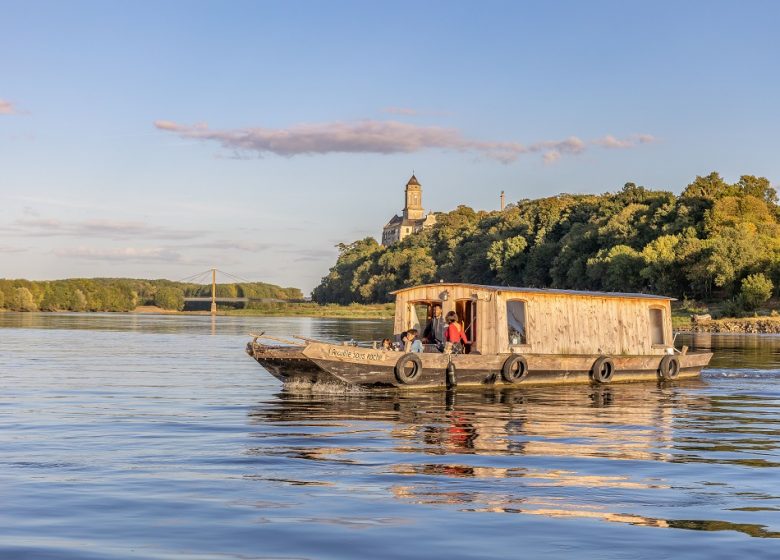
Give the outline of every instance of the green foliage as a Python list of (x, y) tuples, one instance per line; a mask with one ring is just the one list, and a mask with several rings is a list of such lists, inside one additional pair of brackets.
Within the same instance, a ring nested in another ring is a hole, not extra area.
[(184, 307), (184, 295), (182, 290), (178, 288), (170, 286), (163, 286), (158, 289), (155, 295), (154, 300), (155, 305), (164, 309), (181, 311)]
[(595, 290), (652, 292), (678, 297), (725, 300), (738, 296), (740, 279), (760, 271), (780, 284), (780, 229), (777, 193), (766, 178), (744, 175), (732, 185), (715, 172), (693, 179), (680, 196), (628, 183), (618, 192), (599, 195), (562, 195), (535, 200), (520, 200), (500, 212), (475, 211), (465, 206), (437, 215), (436, 225), (386, 248), (370, 237), (340, 247), (339, 259), (312, 294), (317, 303), (385, 302), (392, 299), (388, 292), (403, 287), (437, 280), (491, 284)]
[[(73, 279), (35, 282), (24, 280), (0, 279), (0, 305), (12, 310), (71, 311), (121, 312), (134, 310), (138, 305), (158, 305), (167, 309), (182, 309), (184, 296), (211, 296), (211, 286), (178, 283), (167, 280), (152, 280), (98, 278), (94, 279)], [(258, 282), (245, 284), (217, 285), (218, 293), (236, 297), (246, 297), (260, 301), (268, 300), (283, 301), (304, 299), (299, 288), (286, 288)]]
[(12, 297), (9, 303), (9, 308), (14, 311), (21, 311), (23, 312), (36, 311), (37, 307), (34, 301), (33, 295), (29, 289), (25, 287), (18, 287), (14, 289)]
[(743, 279), (741, 283), (740, 295), (743, 305), (746, 310), (755, 310), (768, 301), (772, 294), (774, 287), (770, 279), (763, 274), (762, 273), (752, 274)]

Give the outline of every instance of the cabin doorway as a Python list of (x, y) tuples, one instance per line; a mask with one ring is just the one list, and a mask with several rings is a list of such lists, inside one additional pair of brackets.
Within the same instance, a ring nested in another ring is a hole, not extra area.
[(470, 299), (456, 300), (455, 310), (466, 337), (471, 342), (465, 346), (465, 353), (471, 353), (476, 346), (477, 332), (476, 328), (477, 312), (477, 301)]

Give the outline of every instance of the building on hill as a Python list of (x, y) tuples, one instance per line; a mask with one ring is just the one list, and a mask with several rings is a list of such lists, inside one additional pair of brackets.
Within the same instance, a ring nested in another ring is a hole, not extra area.
[(426, 215), (422, 205), (422, 187), (413, 173), (405, 188), (405, 206), (401, 216), (396, 215), (383, 227), (382, 245), (388, 246), (401, 240), (408, 236), (436, 223), (436, 216), (432, 211)]

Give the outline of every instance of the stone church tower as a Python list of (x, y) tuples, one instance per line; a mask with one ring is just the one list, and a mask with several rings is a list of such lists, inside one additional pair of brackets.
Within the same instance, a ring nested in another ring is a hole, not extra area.
[(420, 184), (414, 175), (412, 175), (405, 188), (405, 206), (403, 212), (404, 219), (409, 220), (416, 220), (423, 219), (424, 215), (424, 211), (422, 205), (422, 189)]
[(401, 216), (396, 215), (383, 227), (382, 244), (388, 246), (401, 240), (407, 236), (420, 231), (424, 228), (432, 226), (436, 221), (436, 215), (431, 212), (426, 215), (422, 205), (422, 188), (414, 173), (407, 183), (405, 189), (405, 205)]

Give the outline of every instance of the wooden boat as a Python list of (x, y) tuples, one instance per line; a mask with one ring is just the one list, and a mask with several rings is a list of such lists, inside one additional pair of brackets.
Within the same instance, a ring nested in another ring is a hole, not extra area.
[(443, 353), (429, 344), (423, 353), (384, 350), (373, 347), (329, 343), (305, 339), (285, 345), (267, 345), (259, 334), (247, 346), (247, 352), (273, 375), (283, 381), (333, 381), (369, 387), (446, 388), (456, 384), (478, 386), (547, 383), (607, 383), (627, 381), (666, 381), (697, 377), (713, 356), (708, 352), (692, 352), (674, 347), (671, 320), (671, 298), (642, 294), (503, 287), (448, 283), (415, 286), (396, 291), (395, 336), (413, 327), (422, 333), (436, 306), (442, 306), (443, 315), (455, 310), (469, 342), (462, 353)]

